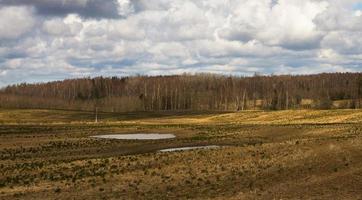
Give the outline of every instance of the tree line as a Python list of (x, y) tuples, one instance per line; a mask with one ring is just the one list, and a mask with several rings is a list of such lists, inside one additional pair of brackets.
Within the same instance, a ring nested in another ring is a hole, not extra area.
[(102, 111), (118, 112), (127, 111), (155, 111), (168, 110), (172, 111), (187, 110), (223, 111), (240, 110), (253, 110), (257, 109), (270, 110), (299, 109), (362, 108), (362, 73), (326, 73), (313, 75), (276, 75), (265, 76), (255, 75), (251, 77), (230, 76), (213, 74), (208, 74), (161, 76), (105, 77), (72, 79), (45, 83), (30, 84), (24, 83), (8, 86), (0, 90), (0, 108), (41, 108), (62, 109), (93, 110), (97, 107)]

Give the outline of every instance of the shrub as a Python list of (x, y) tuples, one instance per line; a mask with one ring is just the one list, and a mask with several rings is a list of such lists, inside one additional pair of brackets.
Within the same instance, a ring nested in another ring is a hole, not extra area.
[(58, 187), (53, 191), (56, 193), (60, 193), (61, 191), (62, 190)]

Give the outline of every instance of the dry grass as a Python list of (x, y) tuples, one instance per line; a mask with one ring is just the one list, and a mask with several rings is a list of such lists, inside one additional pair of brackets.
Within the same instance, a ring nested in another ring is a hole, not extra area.
[(156, 118), (136, 120), (129, 120), (126, 122), (135, 122), (152, 124), (156, 123), (165, 124), (206, 124), (204, 123), (217, 124), (234, 123), (241, 124), (264, 125), (266, 124), (271, 125), (302, 124), (324, 124), (347, 123), (362, 123), (362, 110), (289, 110), (285, 111), (249, 111), (219, 114), (189, 115), (164, 118)]
[[(229, 199), (357, 199), (362, 196), (361, 190), (362, 186), (362, 123), (362, 110), (346, 110), (312, 111), (308, 110), (268, 112), (260, 111), (251, 111), (235, 113), (178, 113), (174, 115), (170, 113), (127, 114), (102, 113), (102, 123), (96, 124), (90, 123), (93, 113), (70, 111), (28, 110), (1, 110), (0, 118), (0, 199)], [(173, 133), (177, 135), (177, 139), (154, 141), (127, 141), (92, 139), (87, 136), (99, 134), (132, 133), (139, 132), (156, 132)], [(217, 149), (164, 153), (156, 152), (160, 149), (196, 145), (221, 145), (225, 147)]]

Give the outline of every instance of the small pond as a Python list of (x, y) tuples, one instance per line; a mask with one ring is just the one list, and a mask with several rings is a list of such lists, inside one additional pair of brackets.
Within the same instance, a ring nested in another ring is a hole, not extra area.
[(130, 140), (153, 140), (168, 139), (175, 138), (176, 136), (172, 134), (167, 134), (149, 133), (141, 133), (137, 134), (117, 134), (107, 135), (103, 135), (89, 136), (93, 138), (111, 139)]
[(199, 146), (187, 147), (173, 148), (163, 149), (158, 151), (163, 152), (167, 152), (182, 151), (190, 150), (199, 149), (211, 149), (220, 148), (220, 146), (214, 145), (210, 145), (208, 146)]

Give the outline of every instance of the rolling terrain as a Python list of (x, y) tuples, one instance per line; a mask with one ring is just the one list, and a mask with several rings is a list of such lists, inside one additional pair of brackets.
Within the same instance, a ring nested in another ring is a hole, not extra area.
[[(100, 123), (94, 123), (94, 113), (85, 111), (0, 109), (0, 199), (184, 199), (362, 199), (362, 110), (300, 110), (225, 112), (157, 112), (99, 113)], [(120, 140), (91, 138), (90, 136), (106, 134), (121, 134), (124, 133), (173, 133), (177, 138), (162, 140)], [(221, 148), (173, 152), (158, 152), (162, 149), (176, 147), (200, 146), (217, 145)]]

